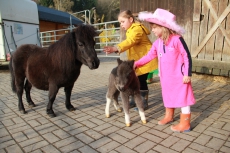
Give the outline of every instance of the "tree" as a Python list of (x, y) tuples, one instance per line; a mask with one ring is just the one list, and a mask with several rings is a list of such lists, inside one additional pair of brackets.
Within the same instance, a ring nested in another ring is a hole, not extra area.
[[(94, 16), (95, 17), (98, 15), (95, 12), (97, 11), (95, 10), (96, 2), (98, 0), (74, 0), (74, 4), (72, 8), (73, 13), (82, 12), (78, 14), (75, 14), (75, 16), (83, 20), (85, 20), (85, 18), (88, 23), (95, 23), (97, 22), (97, 19), (96, 22), (93, 20), (95, 20)], [(87, 12), (84, 12), (85, 11)], [(90, 19), (90, 22), (89, 21)]]
[(97, 12), (101, 17), (104, 13), (105, 16), (104, 19), (105, 23), (107, 21), (113, 21), (117, 20), (117, 16), (120, 10), (120, 1), (114, 0), (109, 0), (111, 1), (105, 0), (98, 0), (96, 7), (97, 11)]
[(98, 0), (74, 0), (74, 4), (72, 8), (73, 13), (74, 12), (77, 12), (85, 10), (89, 10), (96, 6), (96, 1)]
[(54, 4), (53, 0), (40, 0), (40, 5), (48, 7), (53, 7), (54, 5)]
[(66, 12), (72, 12), (72, 8), (74, 4), (74, 1), (72, 0), (53, 0), (55, 9), (60, 10)]
[(34, 2), (35, 2), (39, 5), (47, 7), (54, 7), (54, 3), (53, 0), (34, 0)]
[(91, 20), (91, 23), (94, 23), (112, 21), (117, 20), (117, 16), (120, 10), (119, 9), (120, 1), (116, 0), (34, 0), (37, 4), (48, 7), (52, 7), (58, 10), (60, 10), (65, 12), (74, 13), (86, 10), (89, 10), (91, 15), (89, 18), (89, 14), (88, 11), (85, 18), (84, 14), (85, 16), (84, 12), (80, 14), (75, 14), (75, 16), (84, 20), (86, 18), (87, 21)]

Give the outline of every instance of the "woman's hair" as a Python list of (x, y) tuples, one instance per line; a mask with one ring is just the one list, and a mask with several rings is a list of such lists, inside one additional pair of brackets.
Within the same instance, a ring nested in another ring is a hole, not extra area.
[(171, 34), (177, 34), (177, 32), (175, 32), (175, 31), (160, 25), (154, 23), (150, 23), (151, 28), (152, 27), (156, 27), (157, 26), (161, 28), (162, 28), (162, 32), (163, 30), (162, 35), (160, 38), (163, 40), (164, 44), (167, 44), (169, 37)]
[(131, 11), (129, 10), (123, 10), (125, 11), (121, 11), (118, 15), (118, 17), (122, 17), (126, 18), (130, 19), (128, 18), (133, 18), (133, 22), (135, 22), (135, 18)]

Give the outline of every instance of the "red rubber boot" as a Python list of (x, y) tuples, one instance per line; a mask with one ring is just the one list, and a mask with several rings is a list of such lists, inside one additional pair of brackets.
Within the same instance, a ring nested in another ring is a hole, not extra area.
[(165, 108), (165, 116), (162, 120), (158, 121), (158, 125), (164, 125), (173, 121), (174, 112), (174, 108)]
[(181, 112), (180, 117), (180, 123), (176, 125), (172, 125), (171, 128), (172, 131), (177, 132), (189, 132), (190, 130), (190, 123), (191, 113), (189, 114), (182, 114)]

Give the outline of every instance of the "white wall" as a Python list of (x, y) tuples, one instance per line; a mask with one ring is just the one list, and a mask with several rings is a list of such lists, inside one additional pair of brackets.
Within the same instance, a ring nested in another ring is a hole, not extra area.
[[(0, 24), (2, 24), (0, 27), (0, 61), (6, 61), (6, 54), (10, 52), (10, 51), (14, 51), (16, 50), (16, 46), (18, 47), (22, 45), (23, 44), (33, 44), (41, 46), (37, 35), (37, 31), (39, 28), (39, 21), (37, 5), (36, 3), (30, 0), (0, 0)], [(4, 34), (5, 32), (6, 38), (5, 40)], [(12, 31), (11, 29), (12, 26)], [(8, 47), (9, 44), (9, 49)]]

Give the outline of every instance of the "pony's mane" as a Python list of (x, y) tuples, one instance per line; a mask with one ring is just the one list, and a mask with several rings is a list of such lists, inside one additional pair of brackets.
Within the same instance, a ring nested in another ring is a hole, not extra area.
[(92, 26), (88, 25), (81, 25), (75, 29), (75, 32), (79, 34), (77, 36), (85, 38), (91, 38), (96, 36), (99, 34), (95, 31), (97, 30)]
[(88, 40), (91, 38), (96, 36), (97, 34), (96, 30), (93, 26), (87, 25), (79, 25), (74, 31), (69, 33), (65, 35), (61, 38), (55, 43), (49, 46), (48, 51), (48, 56), (50, 56), (53, 64), (58, 65), (57, 67), (61, 68), (67, 72), (69, 71), (67, 70), (72, 68), (71, 67), (75, 65), (76, 59), (77, 46), (76, 41), (79, 41), (80, 38), (84, 40), (84, 39)]

